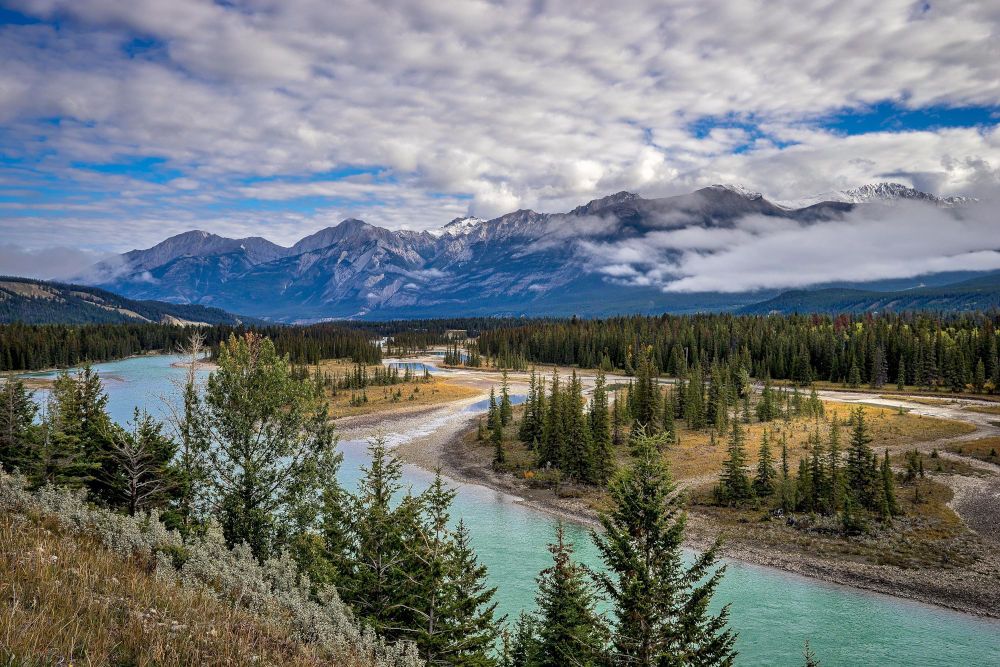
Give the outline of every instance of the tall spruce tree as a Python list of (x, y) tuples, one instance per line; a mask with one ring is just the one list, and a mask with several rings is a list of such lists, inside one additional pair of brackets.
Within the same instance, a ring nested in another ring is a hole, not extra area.
[(548, 546), (554, 561), (552, 566), (542, 571), (538, 576), (536, 646), (531, 664), (540, 667), (560, 667), (567, 665), (594, 667), (605, 664), (607, 634), (601, 618), (596, 611), (596, 602), (587, 569), (572, 560), (573, 545), (565, 541), (564, 530), (561, 521), (556, 528), (556, 541)]
[(728, 441), (727, 458), (724, 462), (718, 493), (720, 502), (735, 503), (751, 498), (752, 488), (747, 470), (747, 458), (745, 446), (745, 435), (739, 422), (733, 421)]
[(510, 397), (508, 373), (506, 369), (502, 371), (501, 382), (501, 391), (499, 407), (499, 415), (502, 426), (506, 426), (511, 422), (513, 415), (512, 403)]
[(631, 466), (616, 477), (610, 486), (611, 512), (600, 516), (603, 533), (591, 532), (607, 570), (595, 575), (599, 588), (608, 595), (615, 620), (612, 637), (612, 664), (645, 667), (664, 665), (732, 665), (735, 658), (735, 634), (727, 627), (728, 605), (716, 616), (707, 609), (724, 572), (724, 566), (714, 570), (718, 555), (718, 544), (697, 556), (689, 567), (682, 563), (682, 548), (687, 517), (655, 438), (643, 437), (637, 444), (635, 458)]
[[(343, 529), (335, 531), (349, 536), (338, 591), (360, 619), (385, 637), (394, 639), (411, 638), (413, 622), (409, 604), (416, 594), (408, 568), (413, 564), (409, 545), (420, 536), (421, 500), (407, 493), (397, 503), (393, 498), (401, 491), (402, 463), (388, 448), (384, 436), (376, 436), (369, 442), (370, 465), (363, 467), (357, 493), (345, 498), (346, 510), (336, 512), (347, 524)], [(330, 517), (329, 530), (338, 517)]]
[(599, 484), (605, 484), (613, 473), (614, 463), (612, 436), (605, 375), (603, 370), (598, 370), (591, 401), (590, 414), (590, 422), (593, 453), (593, 481)]
[(846, 484), (857, 505), (868, 510), (876, 510), (877, 486), (876, 472), (873, 466), (874, 454), (870, 446), (872, 439), (868, 427), (864, 411), (862, 406), (858, 406), (852, 413), (852, 425), (846, 472)]
[(768, 432), (766, 428), (763, 433), (758, 455), (758, 460), (755, 477), (753, 483), (753, 492), (759, 497), (766, 497), (770, 496), (774, 493), (774, 489), (777, 479), (777, 473), (774, 467), (770, 445)]
[(9, 378), (0, 385), (0, 466), (9, 472), (16, 468), (27, 474), (31, 472), (33, 462), (32, 451), (37, 433), (33, 423), (38, 409), (32, 394), (21, 380), (16, 378)]

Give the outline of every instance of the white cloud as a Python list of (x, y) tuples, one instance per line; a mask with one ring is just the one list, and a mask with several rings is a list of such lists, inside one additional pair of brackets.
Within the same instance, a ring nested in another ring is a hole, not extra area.
[(909, 277), (949, 271), (987, 271), (1000, 269), (1000, 223), (997, 219), (993, 201), (962, 209), (944, 209), (925, 204), (902, 202), (896, 205), (860, 207), (842, 219), (805, 223), (752, 216), (738, 220), (733, 228), (691, 227), (676, 231), (652, 231), (638, 238), (602, 243), (583, 241), (580, 245), (597, 271), (626, 284), (657, 286), (668, 292), (738, 292), (811, 286), (834, 282), (860, 282)]
[[(782, 199), (882, 179), (887, 175), (946, 194), (988, 187), (1000, 166), (1000, 139), (995, 118), (988, 129), (949, 129), (842, 136), (819, 130), (815, 120), (823, 114), (891, 99), (906, 107), (1000, 104), (1000, 66), (995, 47), (1000, 5), (981, 1), (946, 0), (921, 6), (909, 0), (812, 2), (749, 0), (624, 1), (614, 4), (557, 0), (380, 3), (367, 0), (252, 0), (222, 4), (198, 0), (20, 0), (8, 4), (34, 16), (61, 22), (58, 30), (46, 24), (0, 27), (0, 123), (0, 147), (33, 165), (22, 188), (42, 190), (47, 178), (60, 178), (72, 195), (104, 206), (103, 216), (51, 222), (88, 230), (117, 221), (129, 232), (107, 237), (109, 245), (125, 247), (179, 226), (221, 226), (283, 240), (302, 236), (341, 212), (392, 227), (429, 228), (468, 212), (488, 217), (523, 207), (558, 211), (622, 188), (655, 197), (721, 181), (739, 181)], [(156, 156), (175, 174), (163, 184), (76, 169), (72, 163), (113, 161), (132, 156)], [(760, 124), (763, 138), (735, 126), (692, 135), (688, 124), (707, 115)], [(326, 174), (347, 165), (383, 170), (381, 184), (333, 183)], [(4, 236), (26, 245), (39, 235), (8, 218), (0, 220)], [(287, 202), (307, 195), (336, 201), (305, 213)], [(275, 204), (254, 215), (234, 201), (248, 195)], [(247, 185), (250, 176), (274, 179), (268, 184)]]

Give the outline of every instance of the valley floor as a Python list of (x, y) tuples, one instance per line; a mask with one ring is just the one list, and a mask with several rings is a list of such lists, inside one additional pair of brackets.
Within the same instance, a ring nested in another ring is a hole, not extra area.
[[(1000, 529), (1000, 468), (987, 445), (1000, 435), (1000, 421), (985, 404), (964, 399), (912, 402), (900, 397), (861, 392), (823, 392), (819, 396), (833, 408), (847, 410), (847, 404), (862, 403), (885, 420), (878, 448), (888, 447), (896, 465), (905, 451), (916, 449), (928, 455), (936, 450), (925, 481), (918, 489), (920, 507), (899, 521), (899, 529), (864, 539), (832, 538), (798, 530), (779, 521), (761, 521), (762, 510), (732, 510), (701, 501), (716, 478), (715, 453), (699, 466), (687, 461), (672, 462), (680, 484), (692, 495), (688, 537), (692, 547), (703, 547), (721, 535), (726, 556), (739, 561), (779, 569), (840, 584), (911, 599), (988, 617), (1000, 617)], [(402, 408), (391, 412), (338, 419), (340, 437), (361, 440), (380, 428), (398, 443), (398, 452), (404, 460), (429, 470), (440, 468), (452, 480), (483, 485), (515, 496), (528, 506), (593, 526), (603, 498), (591, 488), (562, 488), (558, 494), (549, 488), (535, 488), (521, 476), (493, 471), (491, 446), (475, 441), (476, 415), (467, 409), (488, 396), (489, 389), (500, 381), (494, 372), (460, 368), (449, 373), (447, 381), (474, 390), (467, 396), (444, 405)], [(524, 393), (526, 375), (511, 373), (511, 393)], [(901, 405), (910, 417), (895, 423), (890, 420)], [(589, 372), (583, 371), (585, 383), (593, 383)], [(911, 501), (902, 496), (904, 507)]]

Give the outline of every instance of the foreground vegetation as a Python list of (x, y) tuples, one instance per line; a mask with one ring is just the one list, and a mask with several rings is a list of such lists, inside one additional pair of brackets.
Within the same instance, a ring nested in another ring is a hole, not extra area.
[[(401, 488), (402, 464), (379, 439), (373, 439), (357, 491), (351, 492), (336, 484), (338, 457), (326, 399), (325, 378), (302, 373), (265, 338), (249, 332), (220, 344), (216, 369), (202, 390), (194, 380), (203, 341), (191, 339), (187, 379), (171, 421), (164, 426), (140, 411), (125, 428), (110, 421), (100, 380), (90, 368), (58, 377), (40, 414), (22, 382), (8, 381), (0, 395), (0, 509), (11, 528), (0, 534), (8, 543), (4, 594), (15, 605), (0, 627), (7, 657), (20, 662), (139, 662), (166, 651), (206, 662), (231, 660), (393, 665), (425, 664), (530, 666), (574, 663), (591, 665), (732, 664), (735, 635), (727, 626), (727, 610), (715, 615), (707, 610), (722, 572), (716, 565), (717, 545), (685, 567), (681, 558), (686, 516), (654, 437), (634, 437), (634, 462), (613, 477), (604, 534), (594, 536), (607, 570), (594, 577), (573, 563), (560, 531), (552, 547), (553, 566), (539, 575), (538, 611), (522, 617), (511, 632), (494, 613), (493, 594), (462, 522), (450, 520), (453, 492), (438, 478), (425, 492), (416, 495)], [(117, 576), (98, 563), (109, 553), (126, 563)], [(613, 609), (610, 619), (593, 612), (603, 598)], [(15, 637), (19, 624), (37, 625)], [(214, 640), (220, 636), (231, 642), (225, 650)]]

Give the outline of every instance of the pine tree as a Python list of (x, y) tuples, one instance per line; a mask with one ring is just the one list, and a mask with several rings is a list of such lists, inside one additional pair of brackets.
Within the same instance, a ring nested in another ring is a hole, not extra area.
[(691, 429), (703, 429), (706, 425), (706, 413), (704, 403), (704, 386), (703, 377), (699, 366), (695, 364), (690, 371), (685, 400), (685, 419)]
[(619, 401), (619, 392), (615, 391), (613, 401), (611, 415), (611, 430), (612, 444), (617, 447), (624, 443), (624, 425), (625, 421), (622, 407)]
[(897, 379), (897, 391), (904, 391), (906, 380), (906, 369), (903, 355), (900, 355), (898, 364)]
[(327, 407), (312, 385), (311, 379), (295, 380), (288, 356), (279, 356), (272, 342), (251, 332), (239, 338), (233, 336), (221, 346), (217, 361), (218, 369), (209, 376), (205, 396), (205, 419), (210, 440), (209, 457), (211, 499), (229, 544), (247, 542), (256, 557), (264, 559), (288, 542), (291, 535), (312, 529), (319, 518), (324, 484), (334, 477), (340, 458), (334, 447), (333, 427), (328, 418)]
[(497, 405), (495, 391), (492, 386), (490, 392), (489, 406), (487, 416), (487, 427), (490, 443), (494, 449), (493, 462), (494, 466), (500, 466), (505, 463), (506, 457), (503, 445), (503, 425), (502, 412), (501, 408)]
[(512, 406), (510, 398), (509, 387), (508, 374), (507, 370), (503, 370), (502, 374), (501, 391), (501, 397), (499, 407), (499, 415), (502, 426), (506, 426), (511, 422), (513, 415)]
[(540, 432), (538, 424), (537, 400), (536, 393), (538, 386), (537, 376), (536, 372), (533, 368), (529, 376), (529, 382), (528, 391), (524, 407), (522, 419), (518, 432), (518, 439), (522, 442), (531, 443)]
[(828, 437), (827, 471), (826, 475), (828, 482), (828, 495), (825, 501), (830, 510), (836, 512), (842, 507), (844, 479), (840, 464), (840, 431), (839, 418), (834, 415)]
[(171, 464), (178, 448), (173, 441), (162, 434), (162, 425), (158, 423), (146, 412), (136, 408), (128, 430), (114, 425), (109, 436), (109, 455), (114, 464), (114, 475), (105, 480), (110, 492), (110, 499), (113, 504), (124, 509), (132, 516), (141, 511), (163, 506), (168, 495), (174, 488), (174, 470)]
[(596, 481), (595, 459), (591, 437), (591, 426), (589, 417), (584, 411), (584, 403), (582, 383), (574, 371), (568, 384), (563, 405), (564, 410), (563, 417), (565, 425), (565, 440), (559, 449), (560, 453), (559, 464), (560, 470), (574, 480), (591, 483)]
[(537, 666), (538, 640), (536, 634), (537, 623), (534, 616), (522, 611), (519, 616), (515, 625), (510, 650), (510, 667), (533, 667)]
[(769, 441), (768, 431), (764, 429), (758, 456), (758, 462), (756, 470), (756, 475), (753, 482), (753, 492), (759, 497), (767, 497), (773, 494), (777, 476), (774, 466)]
[(676, 415), (677, 407), (675, 390), (672, 389), (667, 391), (663, 401), (662, 422), (662, 429), (666, 437), (667, 442), (671, 442), (675, 440), (677, 435), (676, 422)]
[(182, 398), (181, 405), (175, 408), (171, 405), (169, 421), (173, 428), (175, 440), (178, 444), (175, 472), (175, 485), (173, 512), (178, 528), (186, 536), (203, 520), (207, 501), (209, 435), (204, 406), (197, 386), (197, 370), (204, 353), (204, 335), (197, 333), (191, 335), (186, 344), (177, 351), (187, 358), (185, 380), (181, 390)]
[(591, 436), (593, 451), (593, 462), (592, 466), (594, 481), (600, 484), (605, 484), (611, 476), (614, 466), (612, 437), (605, 377), (603, 370), (599, 370), (597, 374), (591, 402), (590, 417)]
[(448, 632), (444, 634), (450, 641), (442, 646), (438, 651), (436, 660), (429, 660), (429, 664), (435, 664), (474, 667), (487, 667), (493, 664), (491, 656), (498, 633), (498, 621), (495, 617), (496, 604), (493, 600), (497, 588), (487, 586), (488, 569), (479, 562), (470, 542), (470, 535), (466, 524), (460, 520), (454, 531), (446, 579), (451, 605), (446, 608), (445, 620)]
[(537, 612), (536, 632), (537, 646), (532, 664), (541, 667), (561, 667), (565, 665), (597, 666), (604, 664), (606, 631), (595, 609), (595, 597), (587, 575), (587, 569), (572, 561), (573, 545), (565, 541), (564, 530), (561, 521), (557, 526), (555, 543), (548, 545), (554, 561), (552, 566), (542, 571), (538, 577)]
[(644, 428), (649, 434), (658, 431), (661, 408), (659, 404), (660, 394), (658, 382), (658, 372), (651, 356), (651, 348), (642, 347), (640, 351), (632, 399), (633, 405), (633, 429)]
[(776, 419), (779, 415), (779, 410), (770, 378), (765, 378), (764, 384), (759, 402), (757, 404), (756, 409), (758, 421), (763, 422), (768, 422)]
[(982, 359), (979, 359), (976, 364), (973, 379), (973, 389), (975, 393), (983, 393), (986, 380), (985, 364)]
[(388, 448), (384, 437), (378, 435), (369, 442), (370, 465), (363, 468), (357, 493), (346, 498), (346, 511), (341, 514), (347, 523), (342, 532), (349, 536), (346, 558), (341, 568), (339, 594), (352, 608), (359, 619), (390, 640), (412, 636), (413, 617), (408, 605), (418, 593), (408, 570), (412, 563), (410, 545), (421, 536), (420, 516), (421, 500), (407, 493), (397, 504), (393, 499), (401, 489), (402, 463)]
[(19, 378), (8, 378), (0, 387), (0, 467), (9, 472), (16, 468), (20, 469), (25, 473), (30, 473), (34, 463), (32, 455), (33, 445), (37, 434), (33, 424), (38, 409), (33, 399), (33, 395)]
[(613, 481), (610, 490), (612, 512), (599, 516), (604, 533), (591, 532), (607, 570), (594, 575), (598, 584), (612, 602), (615, 621), (612, 638), (614, 664), (644, 667), (687, 664), (710, 665), (732, 665), (736, 654), (733, 648), (736, 637), (727, 627), (728, 605), (716, 616), (707, 609), (724, 572), (724, 567), (713, 570), (718, 558), (718, 544), (696, 556), (692, 564), (685, 567), (682, 560), (682, 548), (687, 517), (655, 438), (644, 437), (638, 444), (634, 463)]
[(872, 439), (868, 431), (863, 408), (859, 405), (852, 413), (852, 428), (846, 473), (846, 481), (848, 489), (860, 507), (866, 509), (875, 509), (874, 477), (872, 467), (872, 461), (874, 454), (869, 445)]
[(882, 488), (882, 493), (885, 503), (885, 509), (884, 516), (887, 518), (899, 514), (899, 507), (896, 499), (894, 475), (891, 468), (888, 449), (885, 449), (884, 458), (880, 469), (880, 473)]
[(746, 466), (746, 452), (744, 443), (745, 437), (742, 426), (734, 420), (730, 433), (727, 452), (728, 456), (723, 464), (723, 468), (718, 496), (720, 501), (730, 503), (740, 502), (752, 496), (752, 489)]

